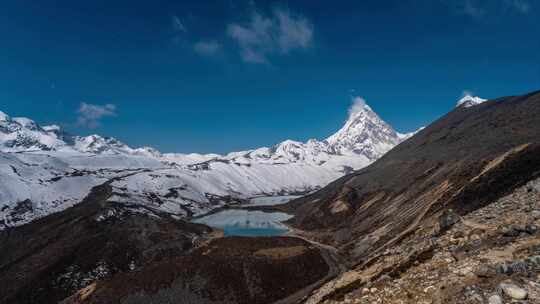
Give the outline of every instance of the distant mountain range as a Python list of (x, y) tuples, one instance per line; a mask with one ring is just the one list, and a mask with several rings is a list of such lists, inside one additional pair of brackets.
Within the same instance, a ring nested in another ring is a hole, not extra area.
[(236, 159), (242, 157), (253, 160), (281, 159), (290, 162), (304, 161), (309, 162), (318, 162), (323, 161), (330, 155), (339, 155), (360, 156), (369, 161), (375, 160), (401, 141), (409, 137), (414, 133), (402, 134), (397, 132), (385, 122), (367, 105), (364, 104), (351, 113), (345, 125), (333, 135), (322, 141), (312, 139), (305, 143), (291, 140), (287, 140), (269, 148), (265, 147), (246, 151), (233, 152), (226, 155), (212, 154), (163, 154), (151, 147), (133, 148), (114, 138), (97, 135), (83, 136), (75, 136), (68, 133), (57, 125), (41, 126), (29, 118), (19, 117), (12, 118), (0, 111), (0, 150), (4, 152), (25, 152), (46, 151), (75, 152), (97, 154), (116, 154), (145, 156), (161, 159), (175, 160), (181, 163), (203, 162), (214, 159)]
[(238, 203), (255, 196), (297, 194), (308, 193), (321, 187), (341, 176), (366, 166), (413, 134), (400, 134), (384, 121), (367, 105), (363, 103), (350, 113), (345, 125), (335, 134), (322, 141), (312, 139), (306, 142), (287, 140), (274, 146), (224, 154), (163, 154), (151, 147), (133, 148), (114, 138), (96, 135), (76, 136), (69, 134), (56, 125), (41, 126), (29, 118), (12, 118), (0, 111), (0, 211), (1, 227), (18, 225), (48, 214), (62, 210), (81, 201), (92, 187), (114, 179), (115, 193), (111, 200), (128, 204), (133, 208), (165, 211), (180, 217), (200, 214), (230, 203)]

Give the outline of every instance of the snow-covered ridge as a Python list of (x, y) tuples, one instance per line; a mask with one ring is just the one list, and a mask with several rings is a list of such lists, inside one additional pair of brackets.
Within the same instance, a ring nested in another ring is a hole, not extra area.
[(103, 137), (97, 134), (82, 137), (70, 135), (57, 125), (41, 126), (29, 118), (11, 118), (6, 114), (0, 111), (0, 150), (6, 152), (53, 151), (76, 152), (94, 154), (117, 154), (146, 156), (179, 164), (194, 164), (217, 160), (232, 160), (243, 163), (254, 161), (263, 162), (279, 162), (283, 163), (296, 162), (318, 163), (327, 161), (328, 155), (340, 155), (359, 156), (365, 158), (368, 162), (376, 159), (400, 142), (412, 136), (415, 132), (404, 134), (398, 133), (378, 116), (366, 103), (350, 115), (343, 127), (333, 135), (322, 141), (312, 139), (304, 143), (292, 140), (287, 140), (271, 147), (264, 147), (246, 151), (232, 152), (226, 155), (212, 154), (183, 154), (171, 153), (163, 154), (151, 147), (133, 148), (112, 137)]
[(350, 114), (344, 126), (333, 135), (324, 140), (313, 139), (306, 142), (287, 140), (273, 146), (224, 154), (163, 154), (151, 147), (133, 148), (116, 139), (97, 135), (83, 136), (70, 135), (56, 125), (42, 126), (27, 118), (12, 118), (0, 111), (0, 229), (23, 224), (45, 215), (63, 210), (80, 202), (89, 192), (91, 188), (108, 181), (113, 185), (114, 195), (108, 200), (139, 212), (165, 212), (178, 217), (183, 217), (202, 214), (229, 203), (242, 203), (253, 197), (262, 196), (301, 194), (313, 191), (350, 172), (365, 167), (412, 134), (400, 134), (384, 121), (367, 104)]
[(469, 94), (465, 94), (465, 96), (464, 96), (457, 102), (456, 107), (458, 107), (462, 106), (466, 108), (474, 106), (482, 103), (488, 100), (481, 98), (477, 96), (473, 96)]
[(162, 155), (155, 149), (148, 147), (134, 149), (114, 138), (110, 137), (103, 137), (99, 135), (92, 135), (83, 137), (79, 136), (74, 136), (66, 133), (59, 125), (41, 126), (29, 118), (19, 117), (12, 118), (0, 110), (0, 150), (6, 152), (52, 151), (68, 152), (77, 153), (75, 152), (94, 154), (115, 154), (138, 155), (153, 157), (158, 157)]

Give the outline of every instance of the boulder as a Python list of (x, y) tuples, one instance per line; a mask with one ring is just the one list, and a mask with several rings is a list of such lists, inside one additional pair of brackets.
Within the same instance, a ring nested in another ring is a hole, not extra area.
[(443, 213), (439, 218), (439, 223), (440, 231), (443, 232), (447, 231), (449, 229), (455, 224), (460, 221), (460, 216), (452, 209), (448, 209), (443, 212)]
[(488, 298), (488, 304), (503, 304), (503, 300), (502, 300), (501, 296), (497, 295), (493, 295)]
[(524, 289), (512, 283), (501, 283), (499, 286), (502, 292), (506, 295), (512, 299), (517, 300), (523, 300), (527, 298), (528, 294), (527, 290)]
[(480, 265), (474, 272), (476, 276), (483, 278), (487, 278), (494, 277), (497, 273), (493, 266), (487, 265)]

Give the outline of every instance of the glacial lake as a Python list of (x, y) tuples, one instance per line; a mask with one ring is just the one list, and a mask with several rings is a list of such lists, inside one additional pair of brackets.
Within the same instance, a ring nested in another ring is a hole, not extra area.
[[(282, 222), (291, 218), (293, 216), (280, 212), (266, 212), (254, 210), (240, 209), (227, 209), (195, 219), (192, 222), (200, 223), (223, 230), (225, 236), (278, 236), (286, 233), (289, 229)], [(296, 196), (281, 196), (277, 197), (260, 197), (252, 199), (248, 206), (263, 206), (280, 204), (285, 203), (290, 200), (296, 198)]]

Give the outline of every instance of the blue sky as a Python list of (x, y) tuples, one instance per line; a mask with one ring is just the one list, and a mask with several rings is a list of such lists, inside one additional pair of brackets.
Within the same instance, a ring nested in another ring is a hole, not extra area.
[(14, 116), (28, 116), (43, 124), (57, 123), (78, 134), (96, 133), (116, 137), (134, 146), (150, 145), (166, 152), (224, 152), (271, 145), (286, 139), (324, 138), (339, 129), (346, 118), (352, 95), (362, 96), (379, 115), (399, 131), (410, 131), (427, 124), (449, 111), (464, 91), (471, 91), (485, 99), (540, 90), (540, 2), (532, 0), (421, 0), (381, 1), (43, 1), (9, 0), (2, 3), (0, 11), (0, 110)]

